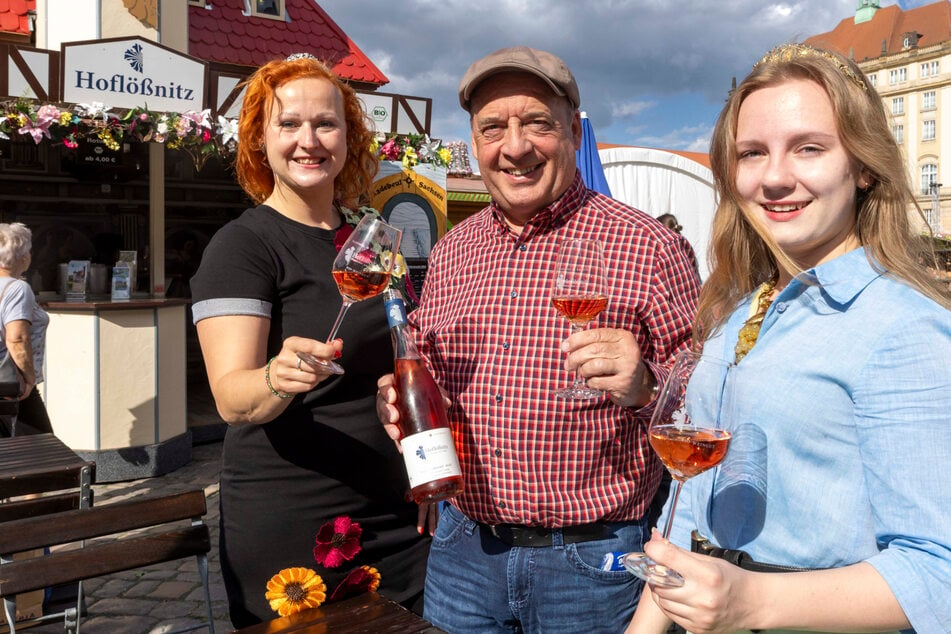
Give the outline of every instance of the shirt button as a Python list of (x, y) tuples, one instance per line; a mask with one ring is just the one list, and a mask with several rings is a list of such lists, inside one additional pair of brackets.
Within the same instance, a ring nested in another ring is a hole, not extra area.
[(518, 292), (516, 291), (511, 291), (510, 296), (511, 298), (515, 298), (518, 296)]
[(507, 342), (503, 342), (502, 347), (503, 350), (507, 350), (510, 348), (510, 344)]
[(503, 399), (503, 396), (500, 394), (496, 394), (494, 397), (494, 398), (497, 403), (501, 403)]
[(523, 244), (518, 247), (519, 251), (525, 252), (527, 250), (527, 246)]
[(776, 309), (777, 312), (782, 313), (787, 309), (787, 303), (785, 302), (780, 302), (775, 305)]
[(494, 455), (497, 457), (500, 457), (502, 453), (503, 452), (499, 449), (495, 449), (494, 451)]
[(506, 508), (506, 503), (503, 501), (498, 503), (498, 507), (503, 509)]

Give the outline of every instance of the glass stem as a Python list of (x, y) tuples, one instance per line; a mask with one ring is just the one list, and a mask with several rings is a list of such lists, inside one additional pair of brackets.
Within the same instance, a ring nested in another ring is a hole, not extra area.
[(663, 539), (668, 539), (672, 525), (673, 519), (683, 484), (683, 480), (678, 479), (674, 479), (675, 485), (674, 495), (663, 533)]
[(330, 333), (327, 339), (326, 343), (330, 343), (333, 341), (342, 322), (344, 317), (352, 303), (351, 301), (344, 299)]
[[(581, 388), (585, 387), (585, 381), (580, 371), (580, 365), (576, 370), (576, 374), (575, 379), (573, 385), (574, 388)], [(571, 334), (573, 334), (581, 331), (585, 328), (575, 325), (574, 323), (570, 323)]]

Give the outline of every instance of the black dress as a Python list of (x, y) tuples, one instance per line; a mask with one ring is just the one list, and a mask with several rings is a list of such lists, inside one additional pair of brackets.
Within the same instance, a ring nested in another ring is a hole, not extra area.
[[(337, 335), (345, 341), (343, 355), (338, 361), (347, 369), (344, 375), (330, 378), (305, 395), (297, 395), (284, 413), (271, 423), (228, 427), (224, 442), (220, 489), (220, 556), (233, 626), (240, 627), (276, 617), (265, 599), (267, 581), (283, 568), (300, 566), (314, 569), (326, 581), (328, 597), (347, 572), (360, 565), (371, 565), (381, 572), (380, 593), (419, 612), (430, 539), (416, 533), (417, 506), (406, 501), (408, 486), (402, 460), (375, 414), (376, 380), (393, 369), (392, 350), (381, 297), (353, 304)], [(279, 353), (283, 339), (293, 335), (325, 340), (342, 302), (331, 274), (335, 232), (302, 225), (264, 205), (247, 211), (218, 231), (204, 252), (201, 264), (192, 282), (194, 320), (221, 314), (261, 314), (271, 317), (267, 358)], [(362, 526), (362, 552), (336, 569), (327, 569), (314, 561), (315, 536), (322, 525), (344, 514)]]

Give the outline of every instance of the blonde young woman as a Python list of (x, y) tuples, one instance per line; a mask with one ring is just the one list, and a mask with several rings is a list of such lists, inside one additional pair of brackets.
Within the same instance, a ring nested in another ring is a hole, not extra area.
[[(221, 229), (213, 238), (191, 283), (194, 317), (213, 395), (222, 418), (229, 424), (224, 442), (221, 478), (221, 562), (233, 625), (242, 627), (275, 617), (265, 597), (267, 581), (285, 567), (313, 568), (323, 579), (328, 597), (351, 569), (368, 565), (380, 573), (379, 593), (419, 611), (429, 539), (417, 525), (419, 508), (403, 499), (408, 488), (402, 459), (375, 417), (376, 380), (392, 368), (391, 346), (381, 297), (353, 305), (335, 343), (323, 344), (342, 301), (331, 273), (333, 259), (361, 214), (347, 207), (367, 195), (378, 162), (370, 150), (372, 136), (356, 94), (322, 63), (306, 54), (264, 64), (249, 78), (239, 120), (238, 180), (257, 205)], [(344, 565), (322, 567), (315, 559), (316, 536), (323, 526), (345, 517), (361, 526), (360, 551)], [(347, 373), (338, 377), (299, 361), (297, 353), (303, 351), (324, 359), (340, 356)]]
[(52, 426), (45, 407), (36, 386), (43, 381), (42, 369), (45, 352), (45, 336), (50, 317), (36, 302), (34, 294), (29, 284), (21, 278), (31, 265), (32, 235), (30, 229), (21, 223), (1, 223), (0, 228), (0, 332), (0, 359), (9, 351), (19, 371), (20, 385), (18, 412), (15, 421), (8, 417), (0, 417), (0, 436), (46, 433), (52, 433)]
[[(951, 619), (951, 485), (941, 471), (951, 460), (951, 302), (926, 268), (935, 261), (919, 235), (923, 222), (908, 211), (914, 199), (880, 99), (855, 64), (831, 52), (792, 44), (769, 52), (731, 95), (712, 136), (711, 159), (720, 199), (712, 233), (712, 272), (702, 292), (694, 333), (705, 354), (734, 359), (729, 387), (722, 392), (721, 411), (734, 437), (723, 465), (687, 482), (669, 543), (656, 536), (645, 548), (650, 557), (679, 571), (687, 581), (680, 588), (649, 587), (627, 632), (664, 633), (672, 620), (692, 633), (762, 631), (883, 632), (946, 632)], [(743, 567), (690, 550), (692, 540), (724, 557), (745, 552)], [(753, 572), (750, 558), (768, 571)]]

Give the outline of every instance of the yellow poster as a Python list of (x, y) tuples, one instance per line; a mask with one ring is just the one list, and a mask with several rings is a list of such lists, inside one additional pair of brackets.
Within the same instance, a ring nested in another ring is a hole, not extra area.
[(427, 258), (435, 243), (446, 232), (447, 216), (446, 168), (430, 164), (420, 164), (410, 168), (403, 167), (402, 163), (394, 161), (382, 161), (372, 189), (371, 206), (379, 211), (385, 220), (403, 231), (401, 250), (406, 258)]

